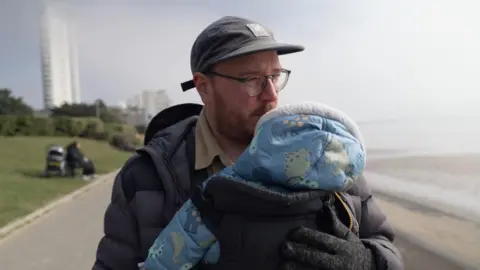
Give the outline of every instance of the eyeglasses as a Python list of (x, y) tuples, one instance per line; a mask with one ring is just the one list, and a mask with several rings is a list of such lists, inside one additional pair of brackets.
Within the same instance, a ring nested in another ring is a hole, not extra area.
[(247, 94), (252, 97), (260, 95), (266, 87), (268, 80), (271, 80), (274, 85), (275, 89), (277, 93), (284, 89), (288, 81), (291, 71), (285, 69), (281, 69), (276, 73), (272, 75), (255, 76), (240, 78), (242, 77), (236, 77), (223, 74), (212, 71), (205, 73), (208, 75), (212, 75), (233, 80), (241, 83), (245, 86), (244, 88)]

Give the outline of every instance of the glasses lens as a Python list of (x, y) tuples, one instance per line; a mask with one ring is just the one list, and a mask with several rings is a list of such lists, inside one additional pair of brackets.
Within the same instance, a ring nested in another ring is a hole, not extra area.
[(259, 95), (263, 90), (263, 86), (262, 88), (265, 78), (266, 77), (252, 77), (254, 78), (250, 78), (246, 83), (246, 90), (248, 95), (250, 96), (254, 96)]
[(277, 92), (278, 92), (284, 89), (288, 81), (289, 75), (287, 71), (282, 71), (277, 75), (279, 76), (274, 77), (273, 80), (274, 84), (276, 87)]
[(259, 95), (263, 90), (260, 85), (260, 87), (251, 87), (247, 86), (246, 89), (245, 88), (247, 94), (252, 97)]
[[(263, 77), (258, 77), (252, 78), (246, 82), (246, 90), (248, 95), (251, 96), (256, 96), (262, 93), (268, 82), (265, 80), (269, 80), (269, 77), (265, 77), (261, 76)], [(288, 81), (289, 76), (289, 72), (284, 70), (283, 70), (271, 77), (271, 81), (272, 81), (276, 91), (279, 92), (284, 89)]]

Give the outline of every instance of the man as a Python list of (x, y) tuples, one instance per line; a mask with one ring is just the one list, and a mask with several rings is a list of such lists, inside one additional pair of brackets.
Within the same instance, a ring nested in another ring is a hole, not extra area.
[(81, 151), (81, 146), (79, 142), (75, 141), (72, 141), (66, 148), (66, 164), (67, 174), (72, 177), (75, 177), (76, 173), (75, 170), (79, 168), (83, 168), (83, 164), (86, 159), (86, 158)]
[[(277, 105), (278, 94), (287, 84), (290, 72), (281, 66), (278, 56), (303, 51), (303, 46), (277, 43), (271, 31), (256, 22), (236, 17), (224, 17), (212, 23), (198, 36), (192, 48), (191, 57), (192, 80), (181, 84), (184, 91), (196, 88), (205, 106), (199, 117), (186, 117), (184, 111), (180, 121), (158, 132), (145, 148), (127, 162), (115, 179), (111, 202), (105, 214), (105, 235), (100, 242), (94, 269), (133, 270), (144, 260), (153, 241), (181, 204), (191, 196), (195, 186), (214, 172), (233, 162), (248, 145), (252, 137), (256, 123), (262, 115)], [(399, 253), (392, 243), (394, 235), (384, 215), (375, 203), (363, 178), (350, 190), (351, 200), (347, 201), (358, 222), (359, 238), (345, 231), (340, 237), (301, 227), (292, 233), (292, 238), (285, 241), (281, 254), (285, 262), (281, 269), (403, 269), (403, 263)], [(339, 226), (340, 232), (346, 228)], [(318, 220), (322, 221), (320, 212)]]

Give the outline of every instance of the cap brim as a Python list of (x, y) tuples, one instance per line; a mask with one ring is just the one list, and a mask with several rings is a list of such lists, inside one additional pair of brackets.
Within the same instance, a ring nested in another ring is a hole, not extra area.
[[(216, 63), (237, 57), (243, 56), (255, 53), (267, 51), (276, 51), (278, 55), (283, 55), (295, 53), (303, 51), (305, 49), (304, 46), (285, 43), (279, 43), (275, 41), (271, 40), (259, 41), (261, 40), (256, 40), (256, 42), (242, 47), (230, 53), (216, 59), (212, 62)], [(189, 80), (180, 84), (184, 92), (189, 90), (195, 88), (193, 80)]]
[(221, 61), (227, 60), (233, 58), (251, 54), (260, 52), (269, 51), (276, 51), (278, 55), (283, 55), (300, 52), (304, 50), (304, 46), (284, 43), (279, 43), (275, 41), (271, 40), (259, 41), (261, 40), (257, 40), (254, 43), (244, 46), (236, 50), (217, 59), (216, 60), (217, 63)]

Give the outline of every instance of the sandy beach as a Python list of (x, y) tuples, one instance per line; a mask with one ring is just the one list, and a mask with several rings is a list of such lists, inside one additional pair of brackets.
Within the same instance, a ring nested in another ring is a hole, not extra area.
[[(480, 269), (480, 223), (474, 221), (466, 215), (469, 211), (460, 212), (456, 215), (417, 203), (411, 201), (401, 196), (396, 196), (391, 192), (387, 193), (374, 189), (377, 202), (386, 214), (401, 238), (406, 234), (414, 240), (424, 244), (427, 248), (445, 255), (450, 259), (471, 267), (478, 267), (470, 269)], [(387, 176), (404, 179), (407, 186), (409, 182), (424, 183), (436, 181), (435, 184), (451, 190), (459, 186), (460, 179), (469, 177), (470, 182), (460, 187), (469, 189), (468, 192), (475, 192), (475, 189), (480, 189), (480, 180), (471, 182), (471, 180), (480, 164), (480, 155), (470, 154), (464, 155), (436, 156), (419, 156), (371, 159), (368, 164), (366, 176), (368, 182), (368, 178)], [(408, 267), (407, 259), (407, 269), (419, 269), (417, 265)], [(371, 151), (383, 155), (386, 151)], [(408, 258), (413, 258), (409, 253)]]

